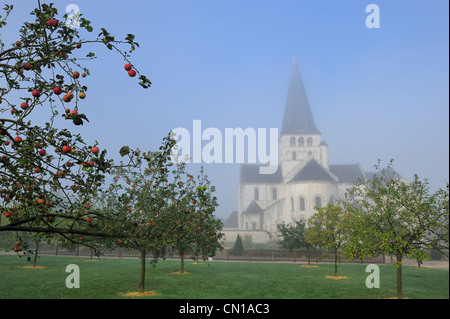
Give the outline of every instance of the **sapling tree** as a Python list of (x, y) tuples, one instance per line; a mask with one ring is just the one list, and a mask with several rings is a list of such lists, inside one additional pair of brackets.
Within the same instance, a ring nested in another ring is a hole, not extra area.
[(347, 246), (349, 253), (356, 251), (364, 256), (371, 257), (378, 254), (395, 255), (397, 259), (395, 265), (397, 269), (397, 298), (403, 298), (402, 266), (404, 258), (409, 257), (421, 260), (427, 257), (426, 250), (430, 250), (436, 247), (446, 248), (448, 254), (448, 204), (443, 201), (448, 194), (443, 189), (434, 194), (430, 193), (428, 180), (422, 180), (415, 174), (412, 181), (406, 181), (395, 175), (391, 161), (387, 167), (381, 167), (380, 161), (375, 167), (378, 172), (370, 179), (359, 179), (346, 194), (345, 208), (353, 217), (350, 228), (354, 231)]
[(279, 244), (280, 244), (282, 248), (287, 249), (290, 251), (295, 250), (304, 249), (308, 250), (308, 266), (310, 263), (310, 250), (316, 246), (311, 244), (307, 241), (305, 235), (306, 229), (306, 223), (302, 219), (291, 224), (286, 225), (282, 224), (277, 225), (280, 236)]
[(188, 176), (194, 191), (188, 196), (184, 198), (185, 203), (178, 206), (178, 220), (184, 220), (184, 223), (179, 222), (179, 226), (174, 231), (174, 235), (175, 243), (171, 246), (179, 254), (181, 261), (180, 273), (184, 273), (184, 260), (186, 252), (190, 252), (193, 259), (198, 259), (200, 257), (204, 260), (209, 257), (213, 257), (217, 249), (223, 249), (221, 240), (223, 236), (222, 229), (223, 223), (212, 214), (218, 205), (217, 199), (214, 195), (215, 187), (210, 185), (210, 182), (205, 174), (203, 166), (195, 179), (192, 175)]
[(109, 226), (112, 233), (123, 233), (117, 242), (120, 246), (140, 250), (141, 270), (139, 289), (142, 293), (145, 289), (146, 255), (151, 252), (155, 263), (160, 257), (164, 258), (166, 250), (172, 245), (186, 237), (212, 215), (217, 205), (216, 199), (210, 197), (207, 186), (196, 186), (192, 175), (186, 172), (186, 163), (173, 164), (171, 156), (175, 141), (171, 132), (164, 139), (158, 151), (141, 152), (140, 150), (132, 150), (125, 145), (121, 150), (121, 155), (128, 158), (130, 164), (121, 166), (113, 171), (115, 175), (114, 181), (104, 193), (106, 195), (101, 213), (115, 221)]
[(338, 276), (338, 254), (344, 250), (344, 246), (348, 243), (349, 233), (349, 227), (350, 215), (339, 205), (330, 203), (325, 207), (316, 207), (317, 211), (308, 221), (309, 226), (305, 233), (305, 239), (309, 244), (318, 246), (324, 249), (332, 251), (334, 255), (334, 275)]

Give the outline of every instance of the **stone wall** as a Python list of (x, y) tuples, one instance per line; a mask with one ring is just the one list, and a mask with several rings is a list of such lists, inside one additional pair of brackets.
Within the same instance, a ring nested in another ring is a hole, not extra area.
[(270, 236), (268, 232), (263, 230), (248, 230), (228, 229), (224, 228), (223, 230), (222, 228), (222, 233), (224, 233), (224, 241), (227, 242), (235, 242), (236, 239), (238, 234), (242, 237), (245, 235), (251, 235), (252, 237), (252, 241), (255, 243), (266, 243), (270, 241), (271, 240)]

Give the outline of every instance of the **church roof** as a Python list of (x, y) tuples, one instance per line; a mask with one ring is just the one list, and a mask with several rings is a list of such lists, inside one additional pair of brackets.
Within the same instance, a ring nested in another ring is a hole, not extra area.
[[(386, 171), (386, 176), (390, 177), (391, 178), (403, 178), (400, 174), (391, 167), (389, 167)], [(370, 180), (374, 178), (374, 176), (378, 175), (382, 175), (381, 174), (380, 172), (365, 172), (365, 174), (368, 180)]]
[(238, 226), (238, 213), (237, 211), (233, 211), (230, 215), (226, 220), (223, 225), (224, 228), (237, 228)]
[(365, 175), (365, 174), (360, 164), (340, 164), (336, 165), (330, 165), (330, 171), (337, 177), (338, 177), (340, 183), (353, 183)]
[(321, 165), (314, 159), (312, 159), (288, 182), (292, 182), (315, 181), (319, 181), (336, 182), (335, 178)]
[(249, 164), (241, 164), (240, 169), (240, 182), (243, 183), (267, 183), (265, 184), (282, 183), (282, 177), (280, 165), (277, 171), (273, 174), (260, 174), (259, 169), (261, 165)]
[(261, 207), (255, 202), (257, 201), (252, 201), (250, 205), (248, 206), (246, 210), (244, 210), (243, 214), (258, 214), (263, 213), (263, 211)]
[(320, 134), (320, 131), (316, 127), (307, 96), (300, 74), (296, 59), (294, 57), (287, 96), (284, 115), (281, 132), (281, 135), (290, 134)]
[[(364, 172), (360, 164), (339, 164), (337, 165), (330, 165), (330, 170), (332, 174), (339, 178), (339, 183), (352, 183), (356, 182), (359, 178), (364, 177), (369, 180), (373, 179), (374, 176), (380, 173), (374, 172)], [(391, 168), (389, 168), (388, 175), (394, 178), (403, 178), (398, 172)]]

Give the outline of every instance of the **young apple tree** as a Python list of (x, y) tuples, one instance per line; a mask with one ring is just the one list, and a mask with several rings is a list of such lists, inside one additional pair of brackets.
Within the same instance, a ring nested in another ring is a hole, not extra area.
[(139, 289), (142, 293), (145, 289), (145, 277), (146, 255), (151, 252), (154, 263), (161, 257), (165, 257), (165, 251), (172, 245), (186, 237), (212, 215), (217, 204), (215, 198), (211, 198), (206, 186), (196, 186), (193, 177), (186, 172), (186, 163), (174, 164), (171, 159), (172, 149), (176, 143), (171, 133), (164, 138), (158, 151), (142, 152), (138, 150), (131, 150), (125, 145), (121, 150), (121, 156), (129, 156), (130, 164), (121, 166), (113, 171), (115, 175), (114, 182), (106, 191), (102, 213), (115, 221), (109, 226), (114, 233), (122, 233), (121, 237), (117, 243), (121, 246), (140, 251), (141, 270)]
[(437, 247), (448, 248), (448, 203), (441, 201), (446, 197), (444, 190), (430, 195), (429, 184), (427, 180), (422, 181), (416, 174), (412, 181), (406, 181), (395, 175), (391, 161), (387, 167), (381, 167), (380, 162), (375, 166), (377, 173), (370, 179), (359, 179), (346, 195), (347, 199), (345, 207), (354, 217), (350, 227), (353, 231), (348, 247), (350, 253), (356, 251), (364, 256), (370, 257), (378, 254), (395, 255), (397, 259), (395, 265), (397, 269), (397, 298), (403, 298), (402, 265), (403, 258), (412, 257), (419, 260), (426, 258), (426, 250)]
[(337, 276), (338, 272), (338, 253), (342, 252), (349, 238), (349, 230), (348, 225), (350, 218), (349, 214), (339, 205), (330, 203), (325, 207), (316, 207), (317, 211), (308, 221), (309, 226), (305, 233), (306, 241), (311, 245), (315, 245), (333, 252), (334, 256), (334, 275)]
[(305, 234), (307, 229), (305, 221), (300, 220), (288, 225), (282, 224), (277, 225), (278, 230), (280, 234), (280, 238), (279, 242), (282, 248), (287, 249), (290, 251), (295, 250), (304, 249), (308, 249), (308, 265), (310, 265), (310, 258), (311, 252), (309, 251), (318, 245), (313, 245), (309, 243), (306, 239)]
[(180, 273), (184, 273), (184, 262), (185, 254), (190, 252), (193, 259), (197, 259), (200, 255), (204, 261), (207, 257), (213, 257), (217, 249), (223, 249), (221, 241), (223, 234), (221, 231), (224, 224), (212, 214), (218, 205), (217, 199), (213, 194), (215, 190), (206, 176), (202, 167), (196, 179), (191, 175), (188, 176), (194, 191), (190, 193), (192, 196), (185, 197), (186, 203), (178, 206), (178, 219), (185, 222), (179, 224), (178, 228), (174, 229), (174, 235), (175, 243), (170, 247), (179, 254), (181, 261)]

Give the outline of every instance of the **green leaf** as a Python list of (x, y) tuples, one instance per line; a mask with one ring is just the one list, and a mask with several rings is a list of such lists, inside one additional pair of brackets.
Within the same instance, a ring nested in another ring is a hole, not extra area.
[(127, 146), (123, 146), (120, 150), (119, 152), (122, 157), (128, 154), (129, 154), (130, 150), (131, 149)]

